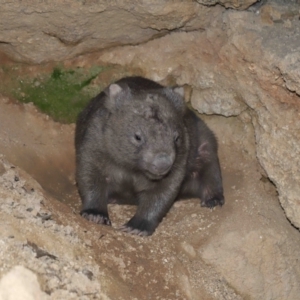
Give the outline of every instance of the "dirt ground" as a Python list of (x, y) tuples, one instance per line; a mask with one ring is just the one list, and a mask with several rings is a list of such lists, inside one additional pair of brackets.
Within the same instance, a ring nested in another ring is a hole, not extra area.
[[(279, 206), (275, 187), (265, 178), (256, 160), (253, 132), (245, 114), (244, 119), (211, 116), (203, 118), (218, 135), (226, 201), (222, 208), (209, 209), (200, 207), (198, 199), (176, 202), (152, 237), (138, 237), (119, 232), (118, 228), (134, 214), (135, 207), (110, 205), (109, 210), (113, 224), (112, 228), (90, 223), (79, 216), (80, 202), (74, 179), (74, 125), (64, 125), (54, 122), (48, 117), (42, 114), (31, 104), (19, 104), (8, 98), (0, 97), (0, 210), (1, 229), (0, 234), (0, 277), (16, 265), (22, 265), (37, 274), (40, 285), (46, 299), (198, 299), (206, 300), (221, 299), (255, 299), (255, 295), (264, 295), (264, 291), (256, 288), (261, 277), (247, 278), (248, 283), (241, 284), (239, 278), (249, 275), (246, 265), (256, 264), (247, 260), (247, 255), (242, 262), (235, 250), (239, 251), (239, 244), (249, 232), (271, 227), (275, 222), (277, 233), (284, 232), (294, 238), (299, 236), (299, 232), (290, 226)], [(232, 233), (232, 244), (238, 248), (234, 250), (225, 247), (222, 238)]]

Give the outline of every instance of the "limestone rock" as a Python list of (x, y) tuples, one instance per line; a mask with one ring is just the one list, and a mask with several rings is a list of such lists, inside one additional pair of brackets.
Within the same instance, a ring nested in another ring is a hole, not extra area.
[(257, 0), (197, 0), (197, 2), (198, 2), (205, 5), (214, 5), (219, 4), (227, 8), (228, 8), (241, 9), (239, 10), (245, 9), (252, 5), (252, 4), (257, 2)]
[(34, 273), (22, 266), (16, 266), (11, 270), (1, 279), (0, 284), (0, 300), (34, 300), (38, 299), (43, 300), (49, 299), (48, 295), (41, 291), (37, 278), (37, 277)]
[(296, 92), (300, 97), (300, 76), (299, 67), (300, 55), (299, 51), (298, 51), (291, 53), (287, 53), (287, 54), (282, 61), (279, 61), (279, 65), (278, 65), (280, 70), (286, 86), (288, 90), (292, 91), (290, 92)]
[(221, 88), (215, 87), (210, 89), (200, 90), (194, 89), (192, 93), (191, 99), (191, 103), (194, 108), (200, 113), (207, 114), (218, 114), (226, 116), (236, 116), (243, 112), (247, 107), (240, 97), (233, 91), (227, 91)]
[[(298, 183), (300, 179), (300, 166), (299, 162), (300, 150), (299, 85), (300, 63), (298, 54), (300, 50), (300, 28), (299, 23), (292, 15), (289, 17), (293, 25), (290, 29), (284, 26), (284, 16), (281, 23), (275, 23), (271, 26), (263, 26), (259, 21), (259, 17), (244, 12), (241, 17), (228, 13), (227, 18), (230, 29), (229, 41), (221, 51), (221, 56), (231, 63), (231, 71), (239, 74), (237, 85), (246, 104), (253, 110), (252, 119), (256, 138), (258, 159), (270, 178), (275, 184), (278, 189), (280, 202), (285, 211), (288, 218), (296, 227), (300, 228), (300, 209), (299, 200), (300, 188)], [(235, 59), (229, 56), (230, 51), (235, 49), (239, 49), (235, 54)], [(243, 57), (246, 63), (241, 64), (237, 61)], [(240, 35), (241, 31), (245, 31), (246, 35)], [(255, 44), (256, 51), (252, 51)]]
[(300, 275), (298, 264), (293, 265), (298, 256), (299, 252), (292, 252), (285, 237), (271, 229), (266, 230), (260, 230), (250, 231), (242, 235), (238, 232), (229, 232), (225, 235), (216, 239), (208, 245), (203, 251), (203, 258), (209, 263), (218, 266), (222, 274), (226, 279), (237, 287), (245, 295), (251, 295), (251, 299), (267, 299), (265, 300), (280, 299), (292, 300), (298, 298), (300, 291), (298, 280)]
[(33, 0), (29, 4), (21, 1), (15, 2), (0, 0), (0, 51), (5, 53), (10, 57), (18, 61), (38, 63), (46, 61), (58, 61), (84, 53), (119, 45), (142, 43), (155, 37), (164, 35), (173, 30), (178, 29), (191, 30), (207, 27), (211, 17), (210, 12), (212, 8), (204, 6), (194, 1), (167, 1), (169, 0), (151, 2), (134, 0), (128, 1), (75, 1), (71, 0), (63, 1), (43, 1)]

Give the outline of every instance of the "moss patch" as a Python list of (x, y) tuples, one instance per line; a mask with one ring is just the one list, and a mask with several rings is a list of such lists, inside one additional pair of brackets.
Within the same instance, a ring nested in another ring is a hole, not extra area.
[(81, 68), (71, 69), (68, 70), (56, 67), (51, 74), (43, 75), (33, 79), (25, 80), (19, 80), (18, 88), (14, 92), (14, 97), (24, 103), (32, 102), (43, 112), (51, 116), (54, 120), (65, 123), (75, 122), (76, 117), (90, 99), (98, 93), (103, 87), (91, 85), (92, 81), (102, 72), (105, 71), (106, 67), (94, 67), (87, 71)]
[(69, 68), (65, 67), (61, 64), (29, 65), (12, 63), (0, 66), (0, 93), (11, 98), (17, 99), (21, 102), (26, 103), (32, 102), (36, 107), (56, 121), (64, 123), (74, 123), (78, 114), (86, 105), (89, 100), (95, 96), (109, 84), (125, 76), (142, 75), (140, 70), (129, 69), (119, 65), (101, 65), (93, 66), (92, 61), (89, 65), (93, 67), (77, 67), (81, 63), (69, 63), (67, 64), (75, 67)]

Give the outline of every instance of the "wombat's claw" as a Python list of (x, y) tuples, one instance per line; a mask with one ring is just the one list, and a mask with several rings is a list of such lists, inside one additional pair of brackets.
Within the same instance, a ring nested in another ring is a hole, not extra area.
[(135, 235), (142, 236), (146, 236), (150, 235), (150, 233), (146, 231), (142, 231), (138, 229), (137, 229), (127, 226), (127, 224), (125, 224), (119, 228), (120, 231)]
[(99, 224), (101, 224), (111, 226), (111, 222), (108, 216), (104, 216), (100, 214), (96, 213), (94, 213), (82, 212), (81, 215), (83, 217), (89, 221)]
[(221, 206), (224, 204), (224, 197), (213, 197), (211, 198), (210, 198), (204, 201), (201, 201), (201, 206), (204, 207), (212, 208), (218, 205)]

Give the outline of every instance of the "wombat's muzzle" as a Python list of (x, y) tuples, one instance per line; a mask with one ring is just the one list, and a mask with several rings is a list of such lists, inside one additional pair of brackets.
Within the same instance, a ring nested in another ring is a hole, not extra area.
[(149, 171), (153, 174), (158, 176), (162, 176), (167, 174), (171, 168), (173, 164), (174, 160), (173, 156), (169, 155), (166, 153), (158, 153), (154, 158), (152, 162), (149, 166)]

